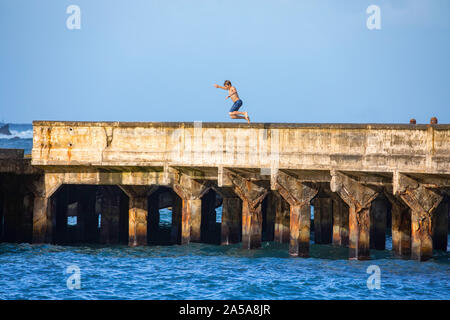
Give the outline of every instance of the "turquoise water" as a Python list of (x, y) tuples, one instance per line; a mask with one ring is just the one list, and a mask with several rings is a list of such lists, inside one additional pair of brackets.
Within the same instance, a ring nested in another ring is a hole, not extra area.
[[(220, 246), (200, 244), (130, 248), (126, 246), (87, 246), (67, 247), (51, 245), (0, 244), (0, 299), (450, 299), (449, 278), (450, 266), (447, 255), (442, 254), (427, 262), (419, 262), (394, 258), (389, 251), (375, 252), (371, 261), (347, 261), (347, 249), (323, 245), (311, 245), (311, 258), (292, 258), (288, 256), (288, 246), (274, 243), (264, 243), (261, 249), (249, 251), (241, 249), (239, 244), (230, 246)], [(380, 289), (369, 290), (367, 286), (367, 267), (376, 264), (381, 270)], [(66, 282), (70, 274), (66, 273), (67, 266), (76, 265), (80, 270), (80, 289), (68, 289)]]
[[(391, 251), (372, 251), (372, 261), (347, 261), (348, 249), (324, 245), (311, 244), (311, 258), (293, 258), (288, 256), (288, 245), (269, 242), (264, 242), (261, 249), (248, 251), (241, 249), (241, 245), (223, 246), (200, 244), (138, 247), (93, 245), (87, 246), (70, 246), (15, 244), (0, 244), (0, 299), (450, 299), (449, 286), (450, 265), (447, 254), (436, 252), (433, 259), (423, 263), (395, 258)], [(30, 152), (32, 144), (31, 126), (12, 125), (11, 129), (20, 138), (0, 137), (0, 147), (23, 148)], [(368, 277), (367, 268), (373, 264), (380, 268), (380, 289), (369, 290), (367, 286)], [(70, 275), (66, 271), (69, 266), (76, 266), (80, 271), (80, 289), (69, 289), (66, 283)], [(162, 211), (161, 221), (169, 224), (170, 218), (166, 211)], [(387, 238), (387, 248), (391, 249), (391, 239)], [(220, 209), (217, 216), (220, 220)]]

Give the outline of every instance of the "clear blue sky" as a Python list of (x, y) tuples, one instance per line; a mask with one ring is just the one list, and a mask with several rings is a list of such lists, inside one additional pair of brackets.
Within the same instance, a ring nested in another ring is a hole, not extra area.
[[(407, 123), (412, 116), (420, 123), (428, 123), (431, 116), (437, 116), (440, 123), (450, 123), (450, 0), (307, 0), (156, 0), (0, 0), (0, 120), (25, 123), (35, 120), (181, 121), (228, 121), (228, 111), (231, 105), (224, 91), (214, 88), (213, 84), (229, 79), (237, 88), (244, 103), (242, 110), (247, 110), (255, 122)], [(371, 3), (381, 7), (382, 30), (369, 31), (366, 26), (366, 9)], [(67, 30), (66, 25), (66, 9), (71, 3), (81, 7), (81, 30)]]

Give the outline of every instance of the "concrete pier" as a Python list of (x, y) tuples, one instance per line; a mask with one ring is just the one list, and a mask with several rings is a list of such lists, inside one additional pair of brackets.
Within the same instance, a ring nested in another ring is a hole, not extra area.
[[(446, 250), (450, 185), (450, 125), (440, 124), (421, 125), (359, 124), (311, 124), (165, 123), (80, 122), (34, 121), (33, 126), (33, 148), (31, 157), (24, 157), (23, 150), (0, 151), (0, 238), (4, 242), (65, 243), (79, 242), (112, 244), (124, 242), (133, 247), (168, 241), (173, 244), (188, 244), (192, 242), (220, 243), (224, 245), (242, 242), (242, 247), (248, 249), (260, 248), (263, 241), (289, 242), (289, 253), (293, 256), (309, 257), (310, 235), (314, 231), (314, 243), (323, 245), (348, 246), (350, 259), (370, 259), (370, 249), (384, 250), (387, 227), (392, 226), (393, 251), (401, 256), (419, 260), (431, 259), (434, 250)], [(160, 211), (164, 207), (171, 211), (172, 219), (167, 241), (161, 240)], [(218, 220), (215, 208), (222, 205), (222, 217)], [(314, 227), (311, 231), (311, 206), (314, 206)]]

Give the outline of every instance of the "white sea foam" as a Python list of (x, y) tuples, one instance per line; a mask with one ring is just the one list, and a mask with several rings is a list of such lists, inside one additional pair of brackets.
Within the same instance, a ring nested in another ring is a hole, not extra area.
[(6, 135), (0, 134), (0, 139), (12, 139), (17, 137), (21, 139), (32, 139), (33, 137), (33, 131), (31, 128), (30, 130), (18, 131), (14, 130), (10, 130), (11, 134), (12, 135)]

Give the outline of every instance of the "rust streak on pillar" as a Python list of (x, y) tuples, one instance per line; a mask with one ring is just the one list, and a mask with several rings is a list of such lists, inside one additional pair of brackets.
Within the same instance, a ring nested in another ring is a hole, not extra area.
[(309, 257), (310, 226), (311, 216), (311, 207), (308, 205), (290, 205), (290, 239), (289, 254), (292, 256)]
[(181, 244), (187, 244), (192, 241), (193, 242), (200, 242), (201, 238), (201, 199), (183, 199), (182, 216), (182, 225)]
[(370, 210), (372, 201), (377, 197), (380, 191), (377, 188), (359, 183), (348, 176), (339, 172), (333, 172), (331, 183), (330, 181), (331, 190), (338, 193), (341, 198), (346, 202), (349, 207), (349, 259), (354, 259), (363, 260), (370, 259)]
[(278, 192), (274, 191), (274, 199), (276, 207), (275, 218), (275, 222), (274, 241), (281, 243), (289, 243), (290, 239), (290, 208), (289, 204)]
[(193, 179), (186, 175), (180, 174), (177, 180), (173, 185), (173, 189), (182, 200), (181, 234), (181, 244), (187, 244), (191, 242), (200, 242), (201, 240), (201, 197), (212, 187), (208, 181), (202, 181), (195, 179)]
[(405, 175), (398, 173), (394, 175), (394, 188), (396, 195), (399, 195), (402, 199), (411, 209), (411, 257), (416, 260), (423, 261), (430, 259), (433, 253), (432, 228), (432, 222), (436, 208), (438, 207), (444, 197), (433, 189), (425, 187), (420, 183)]
[(148, 199), (149, 195), (156, 191), (157, 187), (155, 186), (128, 186), (120, 185), (120, 188), (128, 195), (129, 199), (129, 240), (128, 242), (129, 246), (134, 246), (147, 245), (147, 230), (148, 208)]
[(333, 245), (338, 246), (348, 246), (349, 238), (349, 208), (347, 204), (337, 195), (334, 193), (332, 197), (333, 201), (333, 230), (332, 241)]
[(243, 248), (248, 249), (258, 248), (261, 246), (262, 238), (262, 210), (261, 206), (262, 202), (268, 193), (269, 191), (269, 183), (266, 181), (252, 181), (237, 174), (231, 173), (227, 173), (234, 187), (234, 192), (242, 199), (242, 242)]
[(290, 204), (290, 241), (289, 254), (293, 256), (309, 257), (310, 226), (311, 213), (310, 202), (318, 193), (318, 189), (314, 184), (301, 181), (297, 178), (281, 171), (279, 171), (276, 177), (275, 183), (275, 187), (283, 198)]
[(255, 207), (250, 203), (244, 199), (242, 210), (242, 241), (244, 249), (252, 249), (261, 247), (262, 237), (262, 221), (261, 202)]

